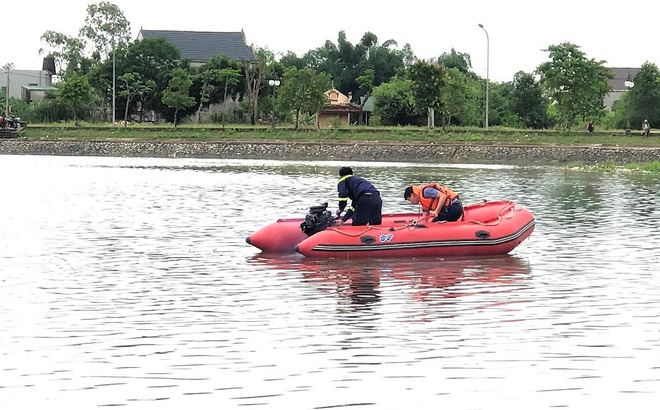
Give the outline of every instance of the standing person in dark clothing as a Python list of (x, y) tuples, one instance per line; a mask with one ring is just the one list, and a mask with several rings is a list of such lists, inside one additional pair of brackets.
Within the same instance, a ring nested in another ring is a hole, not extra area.
[(347, 207), (349, 198), (352, 202), (341, 220), (341, 224), (345, 223), (348, 219), (352, 218), (352, 225), (356, 226), (367, 225), (380, 225), (382, 222), (382, 202), (379, 191), (367, 180), (358, 176), (354, 176), (352, 168), (348, 167), (342, 167), (339, 171), (340, 178), (337, 186), (339, 197), (339, 208), (336, 212), (338, 217)]

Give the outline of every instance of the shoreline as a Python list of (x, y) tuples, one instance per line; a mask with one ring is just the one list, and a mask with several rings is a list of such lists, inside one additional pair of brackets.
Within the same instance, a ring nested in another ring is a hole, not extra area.
[(351, 143), (264, 141), (184, 141), (66, 140), (22, 139), (0, 139), (0, 155), (96, 156), (125, 157), (247, 159), (312, 160), (346, 160), (372, 162), (378, 161), (409, 162), (536, 165), (559, 165), (574, 162), (593, 164), (613, 161), (618, 164), (660, 162), (660, 148), (611, 147), (594, 145), (586, 146), (563, 146), (484, 144), (396, 143), (368, 142)]

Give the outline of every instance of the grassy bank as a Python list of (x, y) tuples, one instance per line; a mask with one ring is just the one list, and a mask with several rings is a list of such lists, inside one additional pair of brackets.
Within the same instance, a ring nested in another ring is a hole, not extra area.
[(329, 130), (302, 129), (296, 130), (290, 127), (249, 126), (193, 125), (181, 125), (175, 128), (171, 125), (141, 125), (115, 126), (83, 125), (76, 127), (70, 124), (30, 124), (23, 132), (21, 137), (31, 139), (86, 140), (129, 140), (140, 141), (169, 140), (177, 141), (186, 140), (238, 141), (273, 141), (328, 142), (349, 143), (362, 142), (406, 144), (415, 143), (537, 145), (588, 145), (634, 147), (660, 147), (660, 137), (653, 135), (644, 139), (637, 131), (627, 136), (623, 130), (588, 134), (583, 131), (563, 132), (553, 131), (537, 131), (491, 128), (487, 130), (476, 128), (463, 128), (433, 129), (414, 127), (348, 127)]
[(565, 168), (575, 170), (597, 172), (630, 172), (640, 174), (649, 174), (660, 175), (660, 161), (656, 161), (647, 163), (631, 163), (622, 165), (609, 161), (598, 164), (590, 164), (590, 165), (579, 162), (571, 163), (566, 165)]

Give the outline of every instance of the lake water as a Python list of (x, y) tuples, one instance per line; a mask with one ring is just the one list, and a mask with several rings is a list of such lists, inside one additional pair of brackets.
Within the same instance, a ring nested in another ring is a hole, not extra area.
[[(532, 409), (657, 408), (660, 393), (660, 181), (657, 176), (581, 172), (552, 167), (311, 162), (15, 156), (0, 156), (1, 187), (0, 222), (0, 409), (66, 408), (198, 409), (261, 408), (286, 409)], [(457, 190), (465, 203), (509, 198), (532, 210), (537, 219), (536, 232), (509, 255), (486, 258), (441, 259), (307, 260), (298, 256), (267, 256), (245, 243), (245, 236), (280, 217), (303, 217), (309, 207), (328, 200), (334, 209), (336, 174), (340, 165), (349, 165), (381, 189), (385, 212), (415, 211), (402, 197), (403, 188), (410, 183), (435, 181)]]

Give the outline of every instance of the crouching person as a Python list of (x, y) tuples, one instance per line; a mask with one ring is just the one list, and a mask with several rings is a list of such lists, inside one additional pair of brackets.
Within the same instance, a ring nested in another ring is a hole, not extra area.
[(433, 216), (433, 222), (446, 221), (458, 221), (463, 215), (463, 207), (458, 194), (447, 188), (441, 185), (433, 183), (424, 186), (414, 185), (406, 187), (404, 194), (404, 198), (414, 205), (418, 204), (422, 207), (423, 217)]

